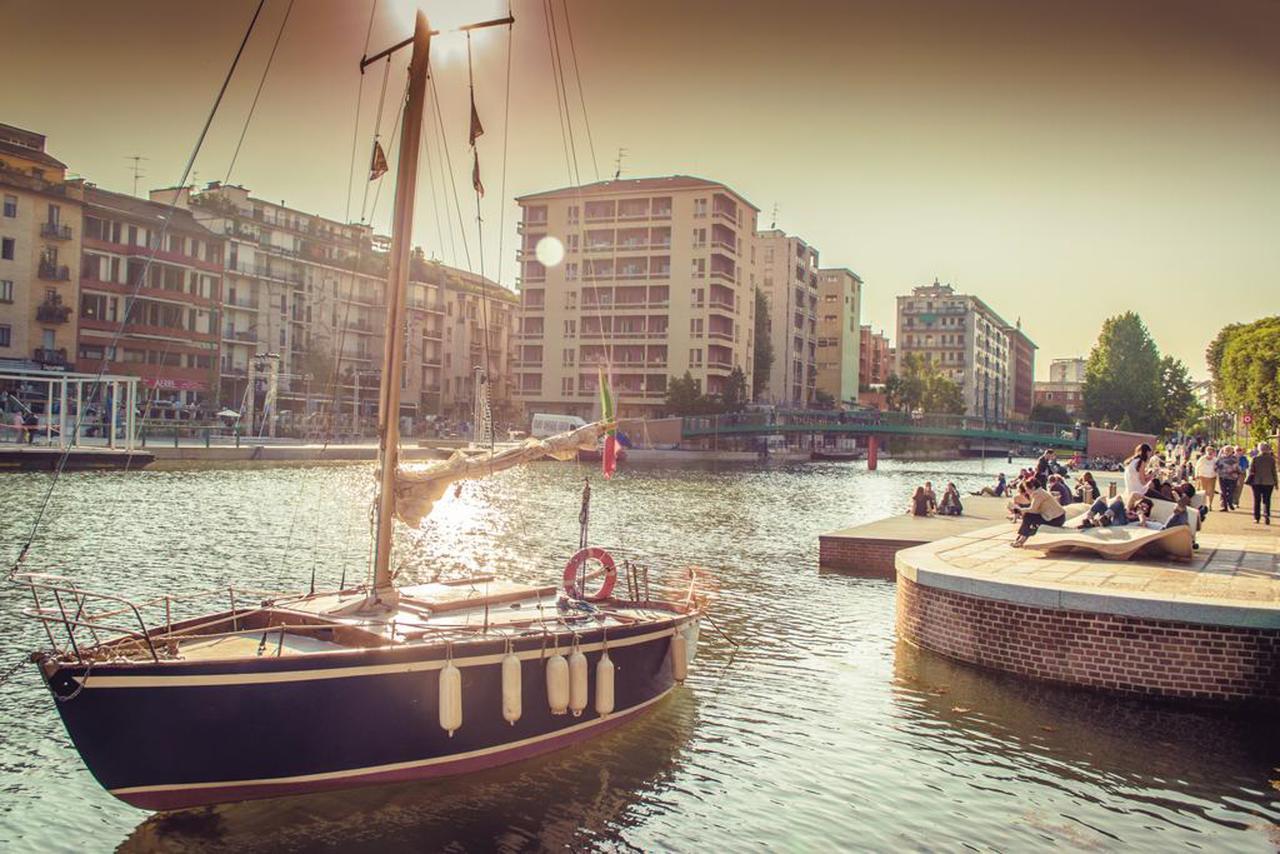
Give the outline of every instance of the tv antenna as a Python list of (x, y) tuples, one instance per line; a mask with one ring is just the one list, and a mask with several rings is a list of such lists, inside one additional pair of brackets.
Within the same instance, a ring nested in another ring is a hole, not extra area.
[(138, 181), (140, 177), (144, 177), (145, 173), (140, 166), (141, 161), (150, 160), (147, 157), (136, 155), (126, 156), (124, 159), (134, 161), (131, 169), (133, 176), (133, 195), (137, 197), (138, 187)]
[(778, 205), (775, 201), (772, 208), (771, 221), (770, 229), (772, 230), (776, 229), (776, 225), (778, 212)]
[(621, 174), (623, 161), (628, 152), (626, 148), (619, 147), (617, 151), (617, 156), (615, 160), (615, 171), (614, 180), (618, 180)]

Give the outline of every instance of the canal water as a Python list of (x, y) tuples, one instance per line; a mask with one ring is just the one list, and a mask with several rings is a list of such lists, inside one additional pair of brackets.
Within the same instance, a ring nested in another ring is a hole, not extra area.
[[(0, 850), (238, 851), (739, 850), (992, 850), (1077, 849), (1274, 851), (1280, 839), (1280, 741), (1275, 722), (1180, 710), (1026, 683), (949, 662), (896, 641), (892, 582), (817, 572), (817, 534), (905, 509), (909, 489), (924, 479), (976, 489), (1003, 466), (994, 462), (887, 462), (874, 474), (861, 465), (826, 464), (625, 469), (606, 485), (591, 468), (549, 462), (502, 474), (449, 495), (422, 530), (402, 536), (400, 577), (408, 582), (489, 569), (520, 580), (554, 581), (577, 542), (581, 480), (592, 475), (591, 541), (650, 564), (654, 575), (693, 562), (709, 568), (716, 591), (713, 615), (724, 636), (706, 626), (689, 683), (636, 723), (582, 748), (463, 778), (235, 805), (155, 817), (118, 802), (98, 787), (76, 755), (33, 668), (26, 667), (0, 688)], [(371, 466), (334, 466), (65, 474), (29, 560), (90, 586), (142, 596), (229, 584), (285, 589), (332, 585), (365, 573)], [(48, 474), (0, 475), (0, 557), (7, 566), (25, 539)], [(22, 594), (0, 590), (1, 667), (6, 669), (42, 638), (21, 618)], [(359, 728), (332, 737), (360, 738)]]

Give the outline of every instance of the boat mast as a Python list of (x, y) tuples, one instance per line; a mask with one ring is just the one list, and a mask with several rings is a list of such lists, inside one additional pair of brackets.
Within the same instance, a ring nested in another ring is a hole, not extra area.
[(379, 599), (386, 595), (394, 601), (391, 563), (395, 479), (398, 463), (399, 419), (405, 343), (406, 304), (419, 146), (426, 89), (431, 32), (424, 12), (419, 10), (416, 15), (409, 72), (408, 95), (404, 110), (398, 160), (387, 290), (385, 343), (379, 402), (379, 484), (375, 536), (374, 593)]

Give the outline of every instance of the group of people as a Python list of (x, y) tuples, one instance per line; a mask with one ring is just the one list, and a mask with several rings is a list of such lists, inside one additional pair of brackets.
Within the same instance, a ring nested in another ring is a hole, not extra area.
[(960, 516), (963, 512), (963, 507), (958, 489), (953, 482), (948, 482), (940, 500), (936, 496), (931, 481), (926, 481), (922, 486), (918, 486), (913, 494), (910, 506), (907, 511), (910, 515), (922, 517), (931, 515)]
[(1271, 497), (1277, 483), (1276, 462), (1269, 444), (1264, 442), (1251, 451), (1241, 446), (1224, 446), (1220, 450), (1208, 444), (1188, 452), (1180, 447), (1174, 450), (1173, 465), (1187, 477), (1193, 476), (1210, 499), (1216, 491), (1220, 498), (1219, 510), (1228, 512), (1238, 508), (1244, 486), (1250, 486), (1253, 493), (1254, 522), (1258, 523), (1263, 520), (1269, 525), (1271, 514)]

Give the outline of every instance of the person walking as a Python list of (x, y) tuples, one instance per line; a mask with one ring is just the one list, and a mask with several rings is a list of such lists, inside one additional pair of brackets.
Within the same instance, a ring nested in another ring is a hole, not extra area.
[(1276, 461), (1268, 442), (1258, 444), (1258, 452), (1249, 469), (1248, 482), (1253, 492), (1253, 512), (1255, 525), (1263, 518), (1267, 526), (1271, 524), (1271, 497), (1277, 483), (1277, 470)]
[(1201, 490), (1205, 496), (1205, 508), (1211, 509), (1212, 500), (1215, 493), (1216, 483), (1216, 450), (1211, 446), (1207, 446), (1196, 462), (1195, 472)]
[(1220, 493), (1221, 507), (1222, 511), (1229, 511), (1236, 508), (1234, 500), (1236, 483), (1240, 474), (1238, 459), (1233, 446), (1225, 446), (1218, 456), (1215, 465)]

